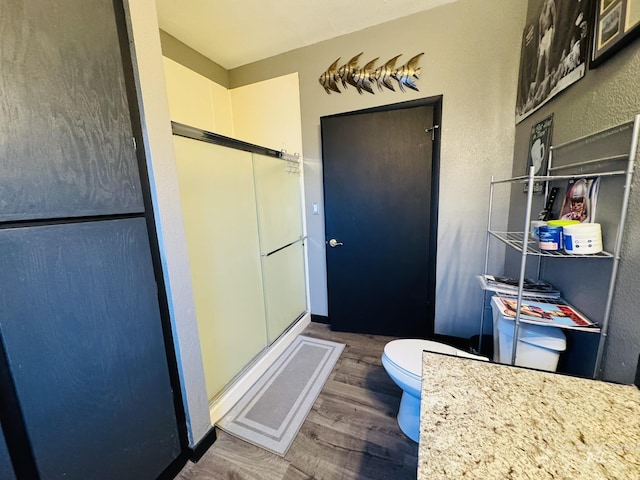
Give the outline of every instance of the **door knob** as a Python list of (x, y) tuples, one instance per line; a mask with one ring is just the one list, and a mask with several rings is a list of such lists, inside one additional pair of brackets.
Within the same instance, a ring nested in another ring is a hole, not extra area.
[(340, 246), (345, 245), (341, 242), (336, 241), (338, 240), (332, 238), (332, 239), (328, 240), (330, 241), (328, 242), (330, 247), (335, 248), (336, 246)]

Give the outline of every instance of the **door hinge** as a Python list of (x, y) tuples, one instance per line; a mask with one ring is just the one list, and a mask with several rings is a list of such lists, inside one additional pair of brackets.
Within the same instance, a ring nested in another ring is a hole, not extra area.
[(432, 127), (425, 129), (426, 134), (427, 133), (431, 133), (431, 138), (433, 142), (435, 139), (435, 130), (439, 128), (441, 126), (437, 125), (433, 125)]
[(132, 142), (134, 150), (135, 151), (137, 151), (137, 143), (135, 137), (132, 137)]

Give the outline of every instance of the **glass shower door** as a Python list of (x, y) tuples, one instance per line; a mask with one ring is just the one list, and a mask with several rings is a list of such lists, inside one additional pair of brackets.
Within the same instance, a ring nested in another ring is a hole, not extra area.
[(302, 212), (302, 191), (299, 171), (281, 159), (253, 153), (254, 175), (260, 246), (268, 341), (270, 345), (306, 311), (307, 304), (305, 276), (305, 260)]
[(174, 141), (182, 205), (199, 332), (208, 396), (210, 401), (267, 346), (264, 302), (252, 162), (251, 153), (174, 135)]

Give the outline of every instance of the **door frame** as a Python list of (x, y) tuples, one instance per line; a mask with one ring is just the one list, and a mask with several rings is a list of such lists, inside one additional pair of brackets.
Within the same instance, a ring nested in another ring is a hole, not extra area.
[[(428, 297), (432, 299), (427, 309), (427, 327), (426, 331), (428, 338), (433, 338), (435, 334), (436, 288), (436, 276), (439, 194), (441, 133), (442, 129), (442, 114), (443, 94), (419, 99), (390, 104), (354, 111), (345, 112), (325, 116), (329, 118), (399, 110), (423, 106), (433, 107), (432, 151), (431, 160), (430, 210), (429, 231), (428, 268), (427, 274), (428, 282)], [(329, 268), (326, 252), (326, 246), (328, 241), (326, 219), (326, 209), (324, 205), (326, 201), (326, 194), (323, 169), (323, 179), (322, 184), (323, 192), (324, 223), (325, 235), (325, 248), (326, 288), (328, 292)]]

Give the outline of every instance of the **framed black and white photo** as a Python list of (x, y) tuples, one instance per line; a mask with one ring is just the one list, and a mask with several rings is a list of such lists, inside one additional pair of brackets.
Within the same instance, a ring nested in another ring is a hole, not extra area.
[(640, 35), (640, 0), (596, 0), (595, 19), (595, 27), (590, 68), (596, 68)]
[(527, 24), (523, 33), (516, 111), (516, 124), (521, 121), (546, 103), (559, 93), (583, 77), (585, 73), (590, 49), (590, 26), (592, 22), (592, 0), (530, 0), (530, 10), (536, 14)]
[[(547, 174), (547, 168), (550, 149), (553, 123), (553, 114), (552, 114), (532, 127), (530, 139), (526, 175), (528, 175), (531, 167), (534, 166), (534, 176), (543, 176)], [(535, 181), (533, 185), (533, 194), (544, 194), (544, 182)], [(524, 192), (528, 192), (528, 183), (524, 184)]]

